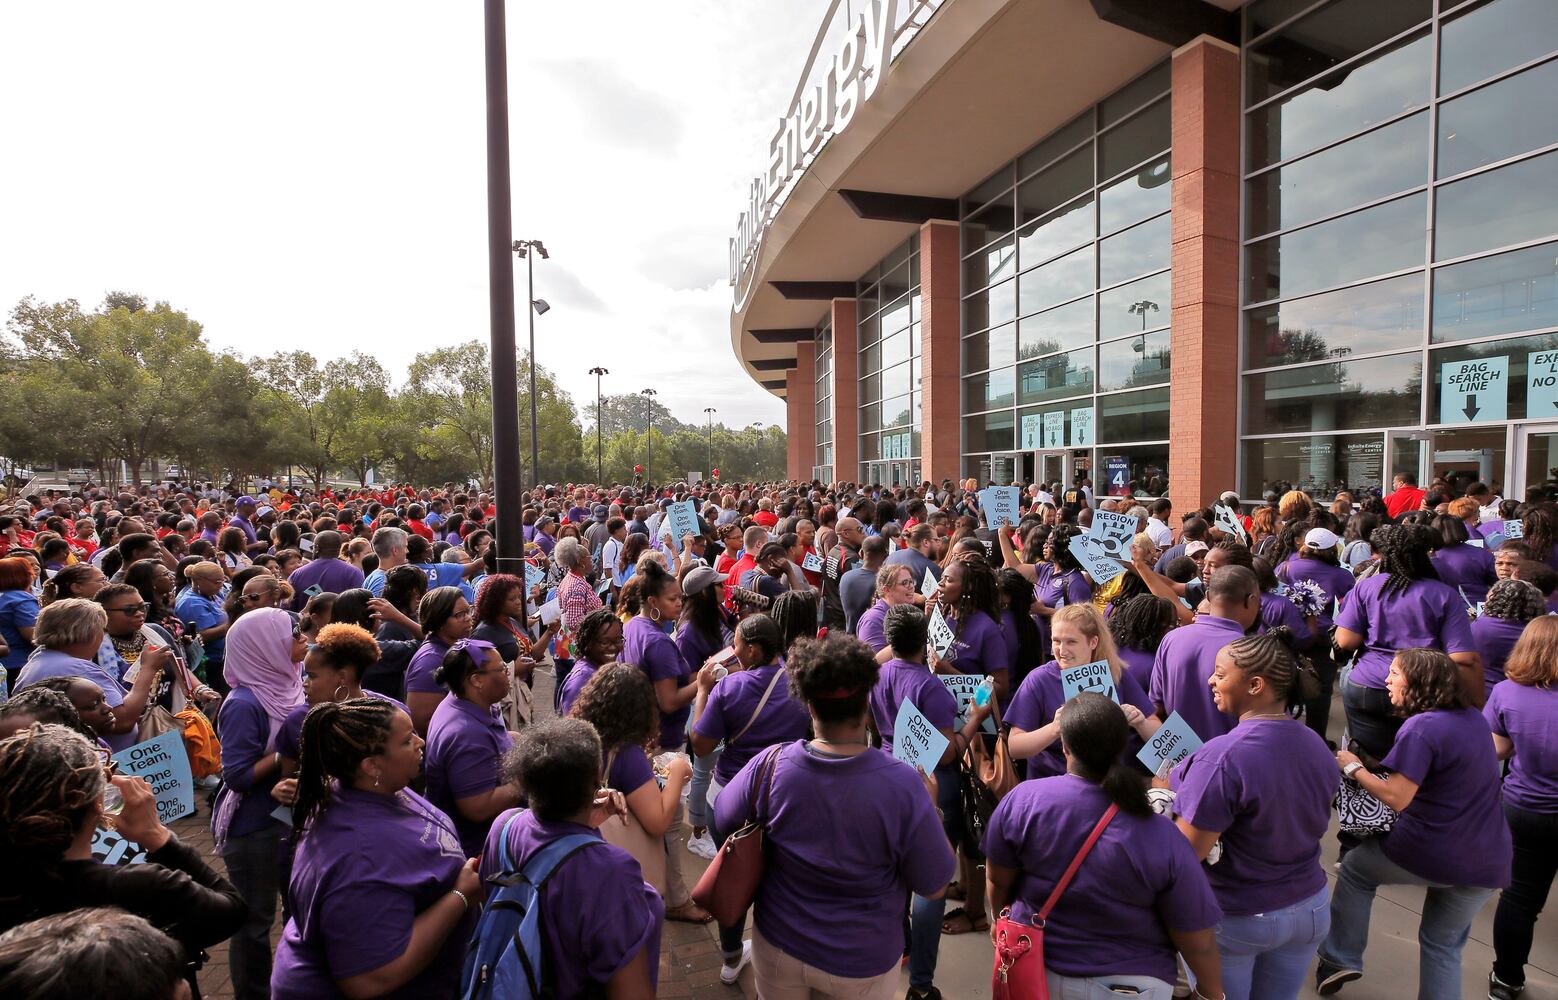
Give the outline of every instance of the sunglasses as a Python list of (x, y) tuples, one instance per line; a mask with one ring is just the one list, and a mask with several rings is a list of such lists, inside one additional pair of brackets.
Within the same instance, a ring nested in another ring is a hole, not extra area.
[(257, 603), (265, 599), (271, 595), (268, 594), (245, 594), (240, 596), (239, 600), (244, 603), (249, 604)]
[(135, 616), (149, 613), (151, 606), (151, 602), (144, 602), (142, 603), (129, 605), (121, 607), (105, 608), (105, 612), (118, 613), (128, 616)]

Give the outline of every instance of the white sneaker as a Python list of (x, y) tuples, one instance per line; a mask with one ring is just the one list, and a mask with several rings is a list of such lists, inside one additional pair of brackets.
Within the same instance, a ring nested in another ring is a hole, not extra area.
[(743, 941), (742, 953), (736, 966), (722, 965), (720, 973), (720, 979), (723, 984), (728, 986), (737, 984), (741, 971), (750, 963), (752, 956), (752, 945), (751, 940)]
[(695, 855), (705, 859), (712, 860), (716, 854), (716, 848), (711, 836), (706, 832), (701, 836), (689, 836), (687, 844), (688, 850)]

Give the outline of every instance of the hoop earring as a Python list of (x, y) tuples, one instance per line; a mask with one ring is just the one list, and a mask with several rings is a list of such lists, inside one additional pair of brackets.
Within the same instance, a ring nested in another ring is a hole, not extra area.
[(661, 614), (658, 608), (653, 606), (648, 608), (650, 621), (658, 623), (661, 619)]
[(344, 684), (338, 684), (332, 695), (332, 701), (337, 702), (342, 701), (341, 694), (345, 689)]

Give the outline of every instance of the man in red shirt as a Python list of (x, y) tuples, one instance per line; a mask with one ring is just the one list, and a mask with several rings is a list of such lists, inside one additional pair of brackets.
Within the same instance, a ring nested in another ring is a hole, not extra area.
[(1384, 498), (1388, 516), (1393, 519), (1400, 517), (1403, 513), (1420, 508), (1427, 493), (1416, 485), (1415, 475), (1411, 473), (1398, 473), (1392, 478), (1393, 491)]
[(742, 537), (743, 551), (731, 568), (725, 582), (725, 593), (728, 601), (730, 588), (739, 586), (742, 575), (747, 571), (757, 567), (756, 556), (768, 541), (768, 529), (756, 524), (746, 530)]
[(771, 531), (777, 526), (778, 518), (773, 509), (773, 501), (767, 497), (763, 497), (758, 501), (759, 509), (753, 516), (754, 523), (758, 524)]

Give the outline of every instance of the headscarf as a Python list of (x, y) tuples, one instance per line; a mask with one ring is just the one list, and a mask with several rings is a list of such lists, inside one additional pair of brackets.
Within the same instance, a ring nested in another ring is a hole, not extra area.
[(293, 619), (289, 613), (277, 608), (263, 608), (246, 613), (227, 632), (223, 674), (230, 687), (245, 687), (254, 694), (269, 718), (271, 742), (288, 714), (304, 702), (299, 667), (292, 659)]

